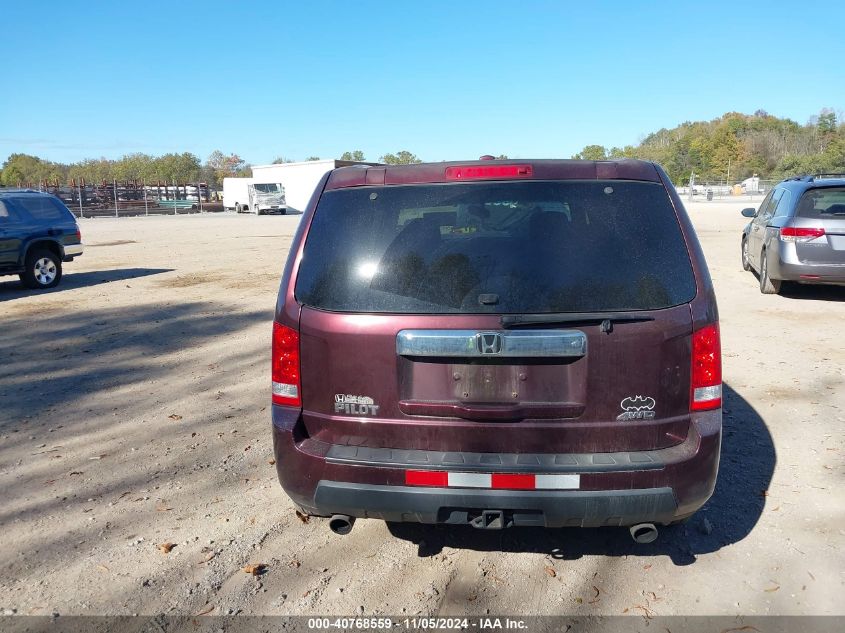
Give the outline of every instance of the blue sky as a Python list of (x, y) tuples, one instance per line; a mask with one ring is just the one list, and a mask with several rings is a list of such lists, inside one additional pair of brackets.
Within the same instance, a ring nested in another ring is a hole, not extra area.
[(688, 120), (711, 119), (731, 110), (750, 113), (760, 108), (804, 123), (822, 107), (845, 108), (845, 40), (833, 27), (843, 16), (831, 3), (659, 2), (406, 1), (304, 2), (118, 2), (7, 2), (2, 10), (5, 97), (0, 100), (0, 161), (17, 151), (63, 162), (102, 156), (113, 158), (132, 152), (192, 151), (204, 160), (213, 149), (236, 153), (256, 165), (280, 155), (301, 160), (309, 156), (337, 157), (345, 150), (362, 149), (370, 160), (405, 148), (426, 160), (475, 158), (486, 153), (525, 157), (569, 157), (587, 144), (634, 145), (647, 133)]

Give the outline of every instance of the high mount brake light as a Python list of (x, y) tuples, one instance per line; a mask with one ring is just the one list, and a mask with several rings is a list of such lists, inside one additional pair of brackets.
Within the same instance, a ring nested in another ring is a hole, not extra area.
[(691, 393), (690, 410), (694, 411), (714, 409), (721, 407), (722, 403), (722, 382), (720, 336), (718, 324), (710, 324), (693, 333), (692, 338)]
[(808, 241), (825, 235), (825, 228), (785, 227), (784, 227), (780, 229), (780, 236), (783, 241)]
[(300, 354), (298, 332), (281, 324), (273, 322), (271, 371), (272, 375), (272, 403), (290, 406), (301, 406)]
[(533, 176), (533, 167), (530, 165), (487, 165), (483, 166), (451, 166), (446, 168), (445, 174), (446, 180), (471, 180), (494, 179), (506, 179), (529, 178)]

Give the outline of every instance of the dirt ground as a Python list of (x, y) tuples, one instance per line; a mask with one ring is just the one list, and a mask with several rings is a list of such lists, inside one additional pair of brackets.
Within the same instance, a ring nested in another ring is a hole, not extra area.
[[(755, 277), (739, 266), (740, 203), (691, 203), (690, 208), (714, 278), (720, 306), (726, 395), (722, 463), (715, 497), (686, 526), (663, 529), (656, 544), (636, 545), (624, 529), (483, 532), (359, 520), (349, 537), (334, 536), (323, 519), (300, 522), (278, 484), (273, 465), (268, 404), (270, 324), (280, 274), (299, 216), (268, 217), (217, 215), (82, 220), (86, 255), (67, 266), (63, 284), (53, 292), (33, 293), (10, 277), (0, 278), (0, 523), (0, 613), (35, 614), (474, 614), (628, 614), (632, 615), (845, 614), (845, 497), (842, 493), (845, 414), (845, 289), (805, 288), (788, 296), (761, 296)], [(243, 572), (244, 565), (267, 565), (258, 577)]]

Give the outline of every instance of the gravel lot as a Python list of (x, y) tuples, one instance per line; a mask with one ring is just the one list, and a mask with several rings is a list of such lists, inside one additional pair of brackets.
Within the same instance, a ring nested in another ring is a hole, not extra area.
[[(845, 614), (845, 497), (842, 493), (845, 414), (845, 289), (805, 288), (789, 296), (762, 296), (754, 276), (741, 270), (739, 253), (740, 203), (691, 203), (690, 208), (714, 277), (721, 313), (726, 395), (722, 465), (715, 497), (688, 525), (663, 530), (655, 545), (635, 545), (624, 529), (481, 532), (359, 520), (349, 537), (334, 536), (323, 520), (300, 521), (278, 485), (273, 464), (268, 405), (270, 323), (280, 274), (299, 216), (264, 217), (225, 215), (82, 220), (86, 255), (68, 266), (62, 286), (45, 294), (27, 291), (12, 277), (0, 278), (0, 528), (0, 612), (24, 614), (475, 614), (628, 614), (632, 615)], [(243, 573), (244, 565), (266, 564), (262, 575)]]

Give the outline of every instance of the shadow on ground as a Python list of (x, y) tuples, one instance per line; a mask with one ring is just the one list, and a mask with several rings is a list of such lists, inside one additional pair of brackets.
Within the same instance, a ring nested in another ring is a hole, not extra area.
[[(808, 284), (792, 282), (782, 282), (782, 287), (779, 295), (790, 299), (832, 301), (845, 301), (845, 286), (818, 284)], [(752, 273), (759, 284), (759, 274), (752, 269)]]
[(107, 270), (75, 273), (65, 270), (59, 285), (54, 288), (46, 290), (32, 290), (27, 288), (17, 279), (9, 277), (9, 281), (0, 282), (0, 302), (23, 298), (35, 295), (46, 295), (58, 293), (63, 291), (118, 281), (122, 281), (169, 272), (174, 269), (128, 268), (123, 269)]
[[(725, 393), (722, 449), (719, 476), (714, 494), (704, 507), (685, 524), (661, 528), (658, 541), (645, 545), (634, 543), (626, 528), (566, 529), (515, 528), (499, 531), (484, 531), (462, 526), (429, 526), (410, 523), (392, 523), (388, 525), (392, 535), (416, 543), (419, 557), (435, 556), (445, 547), (483, 551), (528, 552), (550, 555), (557, 559), (572, 560), (590, 555), (607, 556), (669, 556), (676, 565), (694, 564), (697, 555), (713, 552), (747, 537), (758, 521), (765, 505), (764, 491), (769, 487), (776, 461), (773, 441), (764, 421), (753, 407), (728, 385), (724, 385)], [(705, 517), (712, 529), (709, 534), (704, 525)]]
[(845, 300), (845, 287), (841, 286), (826, 285), (796, 284), (788, 284), (781, 290), (781, 296), (792, 299), (835, 301), (841, 302)]
[[(249, 374), (265, 363), (263, 339), (228, 348), (213, 355), (205, 349), (259, 324), (272, 322), (272, 309), (239, 311), (210, 301), (164, 305), (146, 304), (114, 308), (79, 309), (57, 318), (39, 320), (35, 328), (31, 314), (4, 319), (0, 334), (0, 408), (0, 471), (15, 479), (0, 512), (0, 524), (22, 523), (41, 527), (40, 541), (25, 560), (8, 548), (0, 553), (2, 573), (24, 575), (38, 559), (45, 566), (63, 558), (67, 562), (84, 555), (80, 543), (95, 536), (94, 527), (109, 534), (119, 529), (151, 530), (161, 519), (152, 501), (136, 504), (138, 494), (124, 498), (131, 491), (163, 487), (178, 477), (196, 483), (188, 494), (169, 489), (168, 496), (208, 500), (224, 489), (225, 474), (210, 464), (218, 465), (216, 446), (234, 444), (224, 462), (244, 454), (238, 437), (228, 434), (229, 418), (251, 421), (255, 413), (230, 406), (225, 394), (235, 377)], [(104, 520), (81, 527), (74, 521), (86, 507), (85, 500), (102, 502), (94, 514)], [(70, 527), (52, 531), (43, 523), (58, 512)], [(183, 397), (182, 416), (166, 417)], [(155, 408), (166, 407), (157, 418), (150, 417)], [(144, 416), (143, 425), (129, 423)], [(228, 433), (211, 434), (224, 427)]]
[[(0, 392), (0, 431), (5, 423), (37, 416), (51, 410), (63, 410), (82, 398), (94, 396), (98, 393), (131, 387), (167, 377), (170, 372), (184, 373), (191, 368), (175, 359), (172, 354), (194, 349), (232, 335), (257, 323), (272, 321), (271, 310), (233, 311), (213, 303), (199, 302), (158, 305), (148, 304), (116, 308), (78, 309), (59, 318), (40, 320), (35, 329), (31, 313), (4, 319), (0, 335), (0, 381), (5, 386)], [(113, 397), (112, 406), (125, 404), (143, 406), (130, 395)], [(140, 269), (148, 275), (166, 271), (157, 269)], [(89, 273), (100, 280), (107, 273)]]

